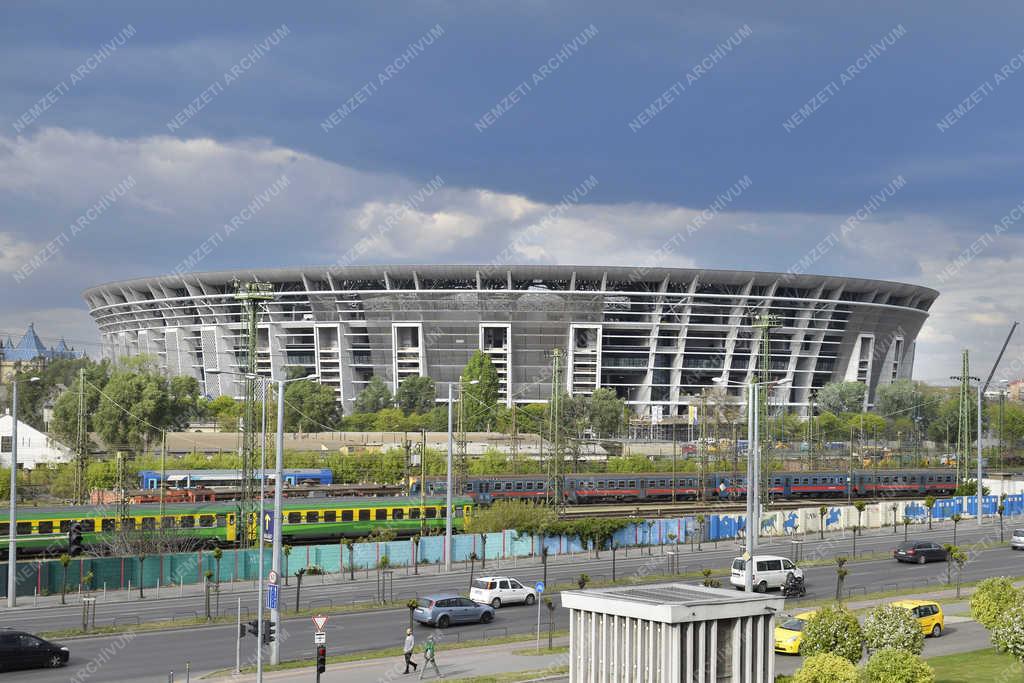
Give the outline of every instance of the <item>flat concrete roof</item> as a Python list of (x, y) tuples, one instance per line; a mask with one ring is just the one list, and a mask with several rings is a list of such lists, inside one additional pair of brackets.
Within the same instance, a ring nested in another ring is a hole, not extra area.
[(681, 583), (664, 583), (644, 586), (632, 586), (576, 591), (564, 591), (561, 595), (562, 605), (567, 608), (668, 623), (681, 623), (764, 614), (772, 612), (782, 613), (785, 601), (780, 594), (750, 594), (733, 590), (709, 588)]

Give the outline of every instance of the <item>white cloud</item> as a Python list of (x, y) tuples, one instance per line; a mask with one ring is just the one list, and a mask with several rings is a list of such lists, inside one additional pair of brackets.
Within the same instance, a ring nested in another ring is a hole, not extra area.
[[(130, 175), (136, 181), (133, 190), (20, 286), (7, 281), (9, 328), (73, 305), (82, 290), (103, 281), (166, 273), (182, 262), (275, 181), (286, 175), (288, 186), (200, 261), (201, 270), (335, 263), (365, 241), (353, 263), (422, 262), (525, 262), (786, 270), (841, 226), (847, 215), (743, 210), (722, 211), (695, 233), (687, 229), (704, 208), (654, 203), (600, 203), (601, 183), (579, 203), (560, 212), (554, 203), (484, 188), (445, 185), (409, 210), (399, 210), (429, 179), (368, 172), (261, 140), (178, 139), (166, 135), (129, 139), (43, 127), (27, 137), (0, 138), (0, 198), (9, 209), (0, 236), (0, 272), (11, 272), (120, 180)], [(1008, 322), (1022, 316), (1016, 302), (1024, 270), (1024, 246), (1010, 232), (945, 283), (935, 281), (951, 258), (971, 243), (938, 215), (895, 212), (887, 206), (830, 247), (802, 271), (889, 279), (933, 285), (942, 292), (919, 339), (917, 358), (920, 375), (941, 377), (956, 371), (960, 346), (976, 348), (979, 365), (995, 356)], [(54, 325), (81, 337), (90, 326), (82, 308), (75, 319), (52, 313)], [(552, 195), (572, 192), (585, 178), (569, 178)], [(543, 230), (531, 229), (549, 217)]]

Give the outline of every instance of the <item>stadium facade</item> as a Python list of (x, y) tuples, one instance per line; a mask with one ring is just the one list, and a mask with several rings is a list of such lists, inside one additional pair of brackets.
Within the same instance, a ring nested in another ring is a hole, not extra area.
[(240, 371), (245, 367), (245, 327), (235, 282), (271, 282), (277, 295), (264, 306), (258, 328), (258, 371), (280, 378), (293, 367), (318, 374), (320, 383), (332, 387), (345, 410), (375, 374), (395, 388), (404, 377), (423, 374), (437, 381), (439, 400), (477, 348), (489, 355), (501, 374), (502, 400), (508, 404), (546, 401), (551, 395), (552, 355), (559, 348), (563, 371), (559, 378), (572, 393), (587, 394), (599, 387), (611, 388), (639, 414), (660, 417), (687, 415), (705, 391), (723, 400), (741, 402), (745, 391), (740, 385), (756, 375), (763, 330), (757, 323), (769, 314), (777, 325), (769, 333), (771, 379), (790, 380), (775, 390), (774, 403), (805, 409), (816, 389), (834, 380), (864, 381), (870, 403), (878, 386), (912, 375), (915, 339), (939, 293), (926, 287), (876, 280), (764, 272), (585, 266), (399, 266), (319, 267), (193, 273), (114, 282), (89, 289), (83, 295), (100, 330), (105, 357), (115, 358), (142, 353), (156, 356), (169, 373), (195, 376), (210, 396), (242, 394), (238, 378), (209, 370)]

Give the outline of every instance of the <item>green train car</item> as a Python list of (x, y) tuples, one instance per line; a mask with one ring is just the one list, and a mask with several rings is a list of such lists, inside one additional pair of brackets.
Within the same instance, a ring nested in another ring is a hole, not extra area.
[[(104, 534), (114, 534), (121, 530), (156, 531), (160, 529), (173, 529), (178, 538), (194, 538), (201, 547), (233, 545), (241, 540), (244, 530), (238, 519), (238, 510), (234, 502), (182, 504), (166, 504), (162, 515), (158, 504), (131, 505), (128, 518), (119, 521), (112, 506), (68, 506), (44, 508), (24, 507), (18, 510), (17, 532), (19, 555), (58, 555), (68, 549), (68, 532), (74, 522), (80, 522), (84, 546), (102, 547)], [(364, 537), (377, 527), (393, 529), (399, 537), (412, 536), (424, 528), (443, 529), (445, 525), (445, 499), (435, 498), (404, 497), (382, 498), (347, 497), (343, 498), (311, 498), (286, 500), (283, 504), (281, 525), (283, 542), (292, 544)], [(453, 528), (461, 531), (472, 510), (471, 498), (453, 498)], [(0, 546), (6, 559), (9, 517), (6, 506), (0, 514)], [(248, 522), (249, 539), (256, 539), (258, 528), (257, 515), (252, 513)], [(272, 512), (272, 502), (267, 500), (267, 509)]]

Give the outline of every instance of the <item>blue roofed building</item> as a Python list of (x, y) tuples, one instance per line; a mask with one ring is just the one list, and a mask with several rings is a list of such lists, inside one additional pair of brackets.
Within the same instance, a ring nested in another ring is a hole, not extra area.
[(47, 347), (43, 342), (34, 329), (34, 323), (30, 323), (26, 331), (18, 342), (14, 343), (10, 336), (0, 343), (0, 381), (5, 382), (17, 371), (18, 366), (35, 365), (43, 365), (53, 360), (78, 358), (84, 355), (67, 344), (63, 338), (59, 339), (54, 346)]

